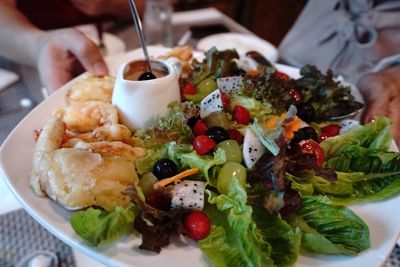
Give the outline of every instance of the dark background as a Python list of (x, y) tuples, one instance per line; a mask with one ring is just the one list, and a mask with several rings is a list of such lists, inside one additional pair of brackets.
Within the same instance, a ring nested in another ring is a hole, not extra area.
[(174, 9), (177, 11), (189, 10), (198, 8), (215, 7), (262, 38), (272, 43), (277, 46), (291, 27), (300, 13), (307, 0), (225, 0), (180, 0), (175, 5)]

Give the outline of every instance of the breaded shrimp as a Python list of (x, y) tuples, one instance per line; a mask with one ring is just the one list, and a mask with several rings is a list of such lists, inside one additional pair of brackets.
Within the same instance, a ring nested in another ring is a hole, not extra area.
[(71, 138), (61, 145), (65, 148), (69, 147), (73, 147), (76, 143), (80, 141), (88, 142), (111, 141), (109, 142), (116, 141), (120, 141), (130, 145), (135, 145), (131, 137), (132, 133), (125, 125), (121, 124), (108, 124), (103, 126), (102, 126), (95, 129), (91, 132), (76, 135)]
[(115, 107), (108, 103), (92, 100), (93, 101), (81, 102), (73, 102), (68, 106), (55, 110), (52, 114), (61, 118), (64, 122), (68, 130), (79, 133), (83, 133), (91, 131), (98, 127), (108, 124), (118, 124), (118, 113)]
[(110, 76), (96, 77), (92, 76), (88, 76), (83, 79), (76, 82), (71, 85), (66, 94), (67, 103), (77, 102), (83, 102), (91, 100), (96, 100), (104, 102), (111, 103), (111, 101), (115, 80), (115, 78)]

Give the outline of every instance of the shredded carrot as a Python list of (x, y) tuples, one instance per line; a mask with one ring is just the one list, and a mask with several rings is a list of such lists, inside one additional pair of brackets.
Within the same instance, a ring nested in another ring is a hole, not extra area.
[(197, 168), (194, 168), (187, 170), (180, 173), (172, 177), (163, 179), (155, 183), (153, 186), (154, 189), (158, 189), (174, 182), (182, 179), (188, 176), (195, 174), (199, 172), (199, 169)]
[[(293, 120), (287, 123), (284, 128), (285, 131), (284, 136), (285, 139), (288, 140), (292, 139), (294, 136), (294, 132), (298, 131), (300, 129), (301, 125), (301, 121), (296, 115)], [(272, 128), (276, 127), (276, 122), (277, 124), (278, 120), (283, 120), (286, 115), (286, 113), (284, 113), (279, 116), (273, 116), (269, 118), (266, 122), (266, 127), (271, 129)]]
[(298, 131), (300, 129), (301, 125), (301, 121), (296, 115), (295, 118), (291, 121), (285, 126), (285, 134), (284, 136), (286, 140), (288, 140), (293, 139), (294, 135), (294, 132)]
[(255, 76), (261, 73), (259, 72), (261, 71), (254, 69), (252, 70), (247, 71), (247, 73), (246, 74), (250, 76)]
[(274, 128), (275, 127), (277, 122), (279, 118), (278, 116), (273, 116), (267, 120), (266, 123), (266, 127), (272, 129), (270, 128)]

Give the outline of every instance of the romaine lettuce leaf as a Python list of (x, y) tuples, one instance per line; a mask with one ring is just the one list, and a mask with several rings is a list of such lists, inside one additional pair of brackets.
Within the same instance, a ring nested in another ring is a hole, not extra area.
[(377, 117), (375, 121), (367, 124), (363, 126), (357, 126), (340, 135), (326, 139), (319, 144), (324, 151), (326, 160), (339, 155), (344, 151), (347, 151), (353, 149), (348, 146), (357, 147), (361, 147), (375, 149), (380, 149), (384, 151), (388, 150), (391, 144), (392, 140), (392, 136), (390, 132), (390, 120), (385, 117)]
[(299, 229), (295, 230), (278, 215), (270, 215), (264, 209), (250, 206), (247, 203), (247, 195), (244, 189), (240, 185), (237, 179), (232, 179), (228, 191), (227, 195), (222, 194), (218, 196), (209, 191), (208, 205), (206, 207), (206, 211), (209, 215), (213, 224), (211, 234), (205, 239), (200, 242), (200, 247), (209, 258), (214, 266), (290, 266), (296, 261), (300, 248), (301, 234)]
[(336, 254), (355, 255), (364, 250), (370, 248), (369, 230), (367, 225), (353, 212), (344, 206), (334, 205), (325, 197), (303, 197), (302, 204), (290, 218), (290, 223), (294, 226), (298, 227), (303, 231), (302, 242), (302, 248), (314, 252), (326, 254)]
[(271, 253), (271, 257), (276, 265), (281, 266), (290, 266), (294, 264), (297, 259), (300, 250), (301, 242), (301, 231), (297, 228), (293, 229), (287, 222), (282, 219), (279, 213), (272, 215), (268, 213), (265, 209), (257, 207), (253, 207), (253, 215), (252, 217), (256, 224), (259, 229), (266, 240), (272, 247)]
[(135, 217), (136, 207), (132, 204), (126, 208), (117, 207), (113, 212), (108, 212), (100, 209), (90, 208), (84, 211), (78, 211), (72, 215), (70, 221), (73, 228), (76, 233), (91, 245), (96, 246), (106, 243), (109, 243), (129, 233), (133, 230), (133, 222)]
[(352, 150), (341, 153), (339, 156), (332, 158), (325, 162), (325, 166), (332, 168), (338, 171), (338, 182), (343, 181), (352, 186), (352, 191), (346, 196), (338, 196), (334, 198), (335, 202), (348, 203), (355, 201), (376, 201), (389, 198), (400, 193), (400, 153), (394, 152), (385, 152), (374, 149), (357, 148), (353, 146)]
[(208, 190), (209, 195), (208, 202), (212, 205), (207, 205), (205, 210), (211, 218), (212, 223), (212, 227), (210, 235), (199, 243), (200, 248), (208, 257), (214, 266), (219, 267), (241, 266), (246, 267), (255, 266), (274, 266), (270, 257), (271, 249), (270, 245), (265, 240), (265, 238), (252, 220), (252, 207), (246, 204), (247, 194), (235, 177), (229, 186), (227, 195), (222, 194), (218, 196)]

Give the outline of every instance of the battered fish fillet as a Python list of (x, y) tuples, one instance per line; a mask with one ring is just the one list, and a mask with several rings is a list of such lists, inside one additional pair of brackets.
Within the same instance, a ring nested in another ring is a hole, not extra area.
[(110, 76), (96, 77), (92, 76), (88, 76), (82, 80), (78, 81), (71, 86), (66, 93), (66, 97), (67, 103), (78, 102), (76, 101), (82, 102), (92, 100), (96, 100), (104, 102), (111, 103), (111, 101), (115, 80), (115, 78)]
[(107, 124), (118, 124), (118, 113), (115, 107), (108, 103), (100, 101), (91, 100), (86, 102), (74, 102), (67, 106), (62, 108), (56, 109), (52, 114), (59, 117), (63, 120), (66, 125), (67, 129), (70, 131), (81, 133), (88, 132)]
[(64, 124), (61, 119), (57, 117), (53, 117), (45, 126), (38, 140), (34, 155), (33, 164), (33, 169), (30, 182), (35, 193), (39, 195), (46, 195), (63, 206), (68, 209), (73, 210), (91, 206), (99, 206), (109, 211), (113, 210), (116, 206), (126, 207), (130, 201), (120, 193), (127, 189), (128, 184), (137, 183), (138, 179), (135, 169), (135, 164), (136, 159), (147, 154), (144, 148), (132, 147), (121, 142), (107, 142), (107, 141), (91, 143), (78, 142), (74, 148), (59, 148), (61, 144), (65, 128)]

